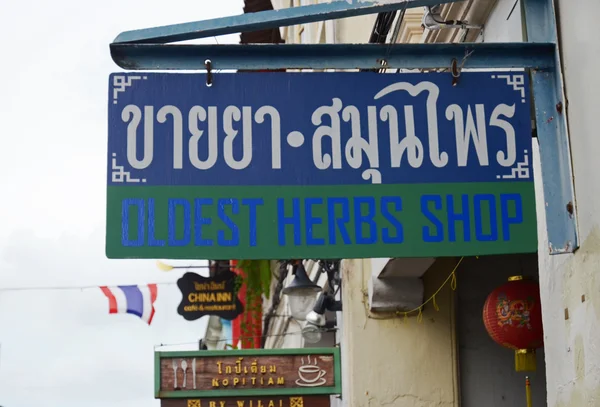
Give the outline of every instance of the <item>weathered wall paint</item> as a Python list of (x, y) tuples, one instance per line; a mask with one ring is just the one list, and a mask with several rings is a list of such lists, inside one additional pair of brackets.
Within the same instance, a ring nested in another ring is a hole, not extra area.
[[(598, 185), (600, 142), (598, 135), (598, 107), (600, 103), (598, 65), (600, 61), (600, 43), (597, 38), (596, 20), (600, 12), (600, 3), (596, 0), (557, 0), (560, 23), (559, 32), (566, 90), (568, 119), (574, 172), (578, 225), (582, 247), (573, 255), (549, 256), (544, 228), (540, 226), (538, 230), (541, 291), (544, 324), (547, 371), (548, 407), (583, 407), (600, 405), (600, 285), (600, 189)], [(542, 210), (538, 214), (539, 225), (545, 225), (544, 214)], [(538, 206), (543, 203), (540, 197)], [(539, 168), (533, 172), (539, 174)]]
[[(491, 340), (482, 323), (481, 310), (486, 297), (495, 287), (503, 284), (508, 276), (521, 273), (538, 279), (537, 260), (535, 255), (489, 257), (478, 260), (468, 259), (461, 270), (459, 284), (459, 295), (457, 307), (458, 317), (459, 357), (461, 390), (461, 407), (525, 405), (524, 379), (526, 375), (530, 377), (532, 385), (533, 407), (547, 406), (545, 367), (545, 354), (543, 348), (537, 351), (537, 371), (524, 373), (514, 372), (514, 360), (512, 351), (499, 346)], [(498, 0), (485, 23), (485, 29), (477, 38), (476, 42), (518, 42), (524, 40), (520, 0)], [(533, 151), (538, 217), (538, 233), (547, 237), (545, 222), (540, 217), (540, 211), (544, 214), (543, 192), (541, 188), (539, 149), (538, 142), (534, 140)]]
[[(343, 335), (342, 361), (345, 372), (343, 387), (344, 406), (356, 407), (379, 406), (395, 407), (422, 406), (458, 407), (458, 399), (454, 320), (454, 293), (448, 285), (436, 298), (439, 312), (432, 306), (425, 307), (421, 324), (414, 315), (405, 321), (403, 317), (384, 315), (368, 317), (367, 281), (371, 274), (371, 263), (369, 259), (344, 260), (342, 264)], [(453, 269), (457, 259), (447, 258), (438, 260), (424, 276), (426, 298), (434, 293)]]

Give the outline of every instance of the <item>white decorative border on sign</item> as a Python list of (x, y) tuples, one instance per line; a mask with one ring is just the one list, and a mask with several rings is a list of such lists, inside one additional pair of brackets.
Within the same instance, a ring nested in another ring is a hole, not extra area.
[(521, 98), (521, 103), (525, 103), (525, 82), (523, 74), (516, 74), (512, 75), (491, 75), (491, 79), (502, 79), (506, 80), (507, 85), (512, 86), (513, 90), (520, 92)]
[(113, 104), (117, 104), (118, 98), (119, 93), (126, 91), (128, 87), (132, 86), (134, 80), (147, 79), (147, 76), (136, 76), (118, 75), (114, 75), (113, 78)]
[(125, 171), (124, 166), (120, 166), (117, 164), (116, 153), (112, 153), (112, 174), (111, 172), (112, 178), (112, 182), (119, 183), (138, 183), (140, 182), (145, 183), (147, 179), (141, 179), (133, 178), (130, 172)]
[(530, 178), (529, 160), (528, 151), (524, 150), (525, 156), (524, 154), (524, 159), (522, 162), (518, 162), (516, 167), (512, 168), (510, 174), (506, 175), (497, 175), (496, 178), (499, 179), (512, 179), (519, 178), (517, 179), (526, 178)]

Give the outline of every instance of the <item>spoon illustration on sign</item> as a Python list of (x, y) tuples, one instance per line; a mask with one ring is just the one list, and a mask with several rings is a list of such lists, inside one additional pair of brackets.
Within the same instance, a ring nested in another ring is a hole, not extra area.
[(304, 358), (301, 359), (302, 364), (298, 369), (298, 378), (295, 383), (299, 386), (306, 387), (316, 387), (321, 386), (326, 383), (325, 376), (327, 372), (321, 369), (317, 364), (318, 361), (316, 357), (314, 357), (314, 361), (311, 365), (311, 359), (309, 354), (307, 357), (307, 362), (305, 365)]
[(184, 360), (181, 361), (181, 366), (183, 370), (183, 383), (182, 387), (185, 388), (186, 388), (187, 378), (187, 362)]

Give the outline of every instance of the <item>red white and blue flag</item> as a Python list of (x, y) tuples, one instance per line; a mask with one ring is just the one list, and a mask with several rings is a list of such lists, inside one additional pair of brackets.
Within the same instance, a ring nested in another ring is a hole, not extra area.
[(118, 286), (111, 287), (101, 286), (100, 288), (109, 301), (109, 314), (124, 314), (126, 313), (136, 315), (149, 325), (151, 324), (155, 311), (154, 306), (157, 296), (157, 284), (149, 284), (147, 285), (140, 285)]

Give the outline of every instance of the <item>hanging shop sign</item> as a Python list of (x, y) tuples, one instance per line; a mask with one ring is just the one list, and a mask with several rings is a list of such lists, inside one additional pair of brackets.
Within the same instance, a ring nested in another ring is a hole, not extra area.
[(160, 399), (177, 398), (188, 399), (205, 398), (214, 400), (225, 397), (252, 397), (326, 395), (341, 393), (341, 377), (339, 348), (315, 348), (313, 349), (266, 349), (211, 351), (155, 352), (155, 397)]
[(167, 399), (161, 400), (161, 407), (330, 407), (330, 396), (324, 396), (284, 396), (262, 397), (234, 397), (209, 399)]
[(109, 258), (261, 259), (312, 258), (426, 257), (536, 252), (537, 244), (532, 164), (532, 136), (528, 76), (523, 72), (463, 72), (454, 87), (451, 73), (413, 73), (386, 75), (371, 73), (310, 73), (258, 72), (215, 75), (212, 87), (205, 86), (205, 75), (181, 73), (119, 73), (110, 75), (106, 253)]
[(187, 320), (192, 321), (196, 320), (206, 315), (215, 315), (227, 320), (232, 320), (242, 313), (244, 307), (237, 294), (240, 285), (239, 281), (240, 277), (230, 270), (223, 270), (218, 272), (215, 276), (209, 278), (190, 272), (185, 273), (177, 282), (182, 295), (182, 300), (178, 307), (177, 312)]

